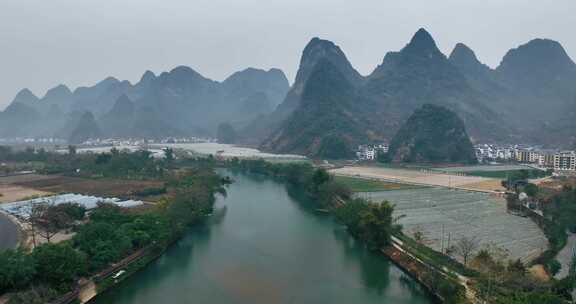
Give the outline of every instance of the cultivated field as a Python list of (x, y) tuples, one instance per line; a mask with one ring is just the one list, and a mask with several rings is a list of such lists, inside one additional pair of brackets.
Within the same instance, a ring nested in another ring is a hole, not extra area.
[(124, 197), (133, 196), (135, 192), (150, 188), (155, 188), (162, 187), (163, 183), (159, 181), (152, 181), (105, 179), (88, 179), (76, 177), (69, 177), (53, 175), (31, 175), (24, 175), (4, 177), (0, 177), (0, 193), (3, 193), (2, 186), (6, 189), (8, 195), (4, 194), (4, 197), (0, 197), (1, 200), (6, 202), (15, 201), (34, 195), (44, 195), (48, 193), (76, 193), (104, 197)]
[(451, 167), (433, 168), (436, 170), (446, 172), (466, 172), (483, 171), (485, 172), (502, 171), (529, 170), (534, 168), (529, 166), (521, 165), (478, 165), (474, 166), (455, 167)]
[(336, 176), (335, 179), (338, 182), (347, 186), (354, 192), (371, 192), (392, 190), (409, 189), (419, 188), (420, 186), (409, 185), (389, 182), (378, 180), (359, 178), (344, 176)]
[(50, 193), (44, 191), (40, 191), (15, 185), (6, 185), (0, 184), (0, 203), (3, 203), (17, 201), (34, 196), (44, 196)]
[(30, 175), (17, 175), (15, 176), (6, 176), (0, 177), (0, 203), (3, 203), (17, 201), (28, 198), (34, 196), (43, 196), (51, 193), (50, 192), (17, 185), (15, 183), (28, 179)]
[(424, 244), (438, 251), (455, 244), (459, 239), (476, 237), (483, 244), (493, 244), (508, 251), (511, 258), (520, 258), (526, 261), (533, 259), (547, 248), (547, 239), (537, 225), (531, 219), (512, 215), (507, 213), (505, 200), (492, 194), (442, 188), (423, 188), (419, 189), (360, 193), (358, 195), (376, 201), (387, 200), (396, 205), (396, 216), (405, 215), (400, 221), (404, 228), (405, 233), (412, 237), (417, 230), (424, 234)]
[(505, 190), (501, 185), (500, 180), (491, 178), (469, 176), (436, 172), (429, 170), (417, 170), (376, 167), (369, 167), (351, 166), (330, 170), (330, 172), (338, 176), (345, 176), (365, 178), (386, 181), (390, 182), (417, 185), (446, 187), (488, 192)]

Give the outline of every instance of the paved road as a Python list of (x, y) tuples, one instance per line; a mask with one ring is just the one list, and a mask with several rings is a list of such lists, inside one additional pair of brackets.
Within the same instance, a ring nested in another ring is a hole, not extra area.
[(19, 236), (19, 230), (18, 226), (11, 221), (6, 215), (0, 213), (0, 250), (3, 250), (17, 247)]

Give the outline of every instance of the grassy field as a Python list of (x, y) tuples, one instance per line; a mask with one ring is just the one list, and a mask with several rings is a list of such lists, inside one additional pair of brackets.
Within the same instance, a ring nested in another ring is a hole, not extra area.
[(474, 171), (466, 172), (465, 174), (469, 176), (475, 176), (492, 178), (505, 179), (509, 176), (513, 176), (511, 175), (518, 171), (516, 170), (507, 170), (503, 171)]
[[(475, 171), (465, 172), (466, 175), (471, 176), (487, 177), (489, 178), (506, 179), (509, 177), (513, 176), (519, 172), (519, 170), (505, 170), (501, 171)], [(528, 169), (530, 170), (525, 170), (529, 172), (529, 178), (536, 178), (540, 175), (539, 174), (543, 176), (542, 171), (535, 169)]]
[(396, 183), (359, 178), (339, 176), (336, 176), (335, 178), (337, 182), (341, 183), (351, 188), (355, 192), (373, 192), (391, 190), (411, 189), (420, 187), (412, 185), (408, 185)]

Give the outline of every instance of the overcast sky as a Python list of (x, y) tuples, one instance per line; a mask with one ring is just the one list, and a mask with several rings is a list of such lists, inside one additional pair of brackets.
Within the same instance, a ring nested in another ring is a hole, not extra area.
[(576, 59), (576, 0), (286, 0), (0, 0), (0, 109), (6, 105), (21, 88), (28, 87), (40, 98), (48, 88), (64, 83), (73, 89), (78, 86), (91, 85), (108, 76), (137, 81), (146, 69), (159, 73), (180, 65), (188, 65), (209, 78), (221, 80), (233, 72), (248, 67), (267, 68), (276, 67), (283, 69), (292, 82), (302, 49), (311, 38), (316, 36), (331, 40), (340, 45), (355, 67), (363, 74), (368, 74), (380, 62), (387, 51), (397, 50), (404, 46), (418, 28), (423, 27), (431, 32), (442, 51), (448, 54), (456, 42), (463, 42), (473, 48), (481, 60), (494, 68), (507, 50), (535, 38), (550, 38), (561, 42), (572, 58)]

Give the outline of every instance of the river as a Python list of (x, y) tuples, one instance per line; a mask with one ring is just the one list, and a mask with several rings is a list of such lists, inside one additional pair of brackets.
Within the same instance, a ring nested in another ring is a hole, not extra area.
[(308, 303), (312, 304), (333, 303), (370, 303), (415, 304), (433, 303), (428, 294), (413, 280), (382, 256), (369, 252), (351, 238), (343, 227), (336, 224), (330, 216), (319, 215), (305, 208), (289, 195), (284, 185), (263, 177), (240, 175), (234, 175), (235, 183), (229, 187), (227, 198), (218, 200), (218, 209), (210, 224), (204, 227), (191, 229), (185, 238), (167, 250), (163, 256), (143, 270), (96, 298), (93, 302), (97, 304), (156, 304), (160, 303), (235, 304)]
[(13, 249), (17, 247), (20, 235), (19, 227), (12, 221), (10, 219), (6, 214), (0, 213), (0, 251), (7, 249)]

